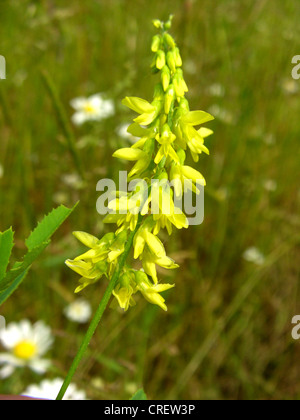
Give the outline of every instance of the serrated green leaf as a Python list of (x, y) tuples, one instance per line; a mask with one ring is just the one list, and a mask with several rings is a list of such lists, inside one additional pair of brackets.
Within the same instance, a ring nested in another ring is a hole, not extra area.
[(43, 243), (29, 251), (28, 252), (25, 256), (22, 262), (17, 262), (11, 270), (7, 272), (6, 276), (0, 281), (0, 292), (5, 290), (9, 287), (11, 286), (11, 285), (17, 277), (21, 275), (24, 271), (28, 270), (31, 265), (35, 261), (48, 245), (50, 241)]
[(147, 397), (143, 389), (141, 389), (137, 391), (130, 400), (147, 400)]
[(44, 218), (33, 231), (30, 235), (26, 241), (26, 247), (30, 250), (49, 240), (54, 233), (60, 226), (69, 216), (73, 211), (77, 205), (77, 204), (71, 209), (67, 208), (62, 205), (55, 209), (50, 213), (46, 216)]
[(0, 281), (4, 278), (9, 261), (13, 246), (13, 233), (12, 228), (11, 228), (6, 231), (2, 233), (1, 231), (0, 234)]
[(27, 270), (22, 273), (14, 280), (12, 282), (8, 288), (1, 292), (0, 290), (0, 306), (4, 303), (17, 288), (22, 282), (26, 276), (28, 272), (28, 270)]

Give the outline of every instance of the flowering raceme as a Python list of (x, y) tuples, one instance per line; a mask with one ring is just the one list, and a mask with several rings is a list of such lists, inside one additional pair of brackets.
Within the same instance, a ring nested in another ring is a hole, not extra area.
[[(187, 228), (189, 224), (186, 215), (176, 205), (174, 199), (182, 196), (185, 191), (191, 191), (198, 195), (200, 192), (196, 185), (205, 185), (204, 177), (199, 171), (185, 164), (187, 152), (197, 163), (202, 152), (209, 154), (208, 148), (204, 144), (205, 138), (213, 133), (210, 129), (199, 126), (213, 119), (212, 115), (203, 111), (190, 111), (188, 102), (184, 95), (189, 91), (183, 75), (180, 52), (172, 36), (168, 32), (172, 19), (165, 23), (155, 20), (154, 25), (161, 32), (154, 36), (151, 47), (154, 57), (151, 65), (153, 72), (159, 76), (152, 102), (136, 97), (127, 97), (121, 102), (138, 114), (128, 128), (127, 132), (137, 140), (130, 146), (118, 150), (112, 155), (116, 158), (133, 162), (133, 166), (128, 175), (128, 181), (137, 180), (135, 190), (129, 193), (117, 192), (116, 198), (110, 201), (108, 206), (112, 213), (107, 215), (103, 222), (117, 224), (117, 232), (105, 234), (101, 240), (83, 232), (75, 232), (75, 237), (90, 249), (73, 260), (67, 260), (66, 264), (81, 276), (76, 292), (104, 277), (110, 281), (117, 269), (121, 270), (112, 293), (121, 308), (125, 311), (135, 304), (134, 295), (139, 292), (149, 302), (167, 310), (164, 298), (159, 294), (174, 287), (174, 284), (160, 284), (157, 274), (157, 266), (173, 270), (179, 266), (167, 254), (163, 243), (158, 237), (159, 232), (165, 228), (170, 236), (174, 228), (180, 229)], [(131, 233), (133, 233), (133, 258), (141, 261), (142, 269), (133, 269), (128, 263), (120, 262)], [(171, 188), (170, 183), (174, 188), (174, 196)]]

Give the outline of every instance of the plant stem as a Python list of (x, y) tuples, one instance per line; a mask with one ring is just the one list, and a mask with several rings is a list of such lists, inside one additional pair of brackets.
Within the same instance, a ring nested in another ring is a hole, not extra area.
[(135, 230), (130, 234), (126, 244), (124, 252), (121, 257), (118, 265), (107, 287), (98, 307), (94, 317), (91, 322), (77, 354), (74, 359), (66, 377), (56, 399), (58, 400), (62, 400), (67, 389), (70, 383), (89, 344), (108, 304), (114, 288), (119, 277), (122, 269), (124, 265), (132, 247), (134, 237), (141, 224), (141, 220), (139, 220)]

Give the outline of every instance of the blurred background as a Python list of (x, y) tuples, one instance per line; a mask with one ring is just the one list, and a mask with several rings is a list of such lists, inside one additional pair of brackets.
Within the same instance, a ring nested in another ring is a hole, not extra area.
[[(43, 378), (28, 370), (20, 370), (0, 383), (0, 393), (22, 393), (27, 385), (66, 374), (88, 325), (76, 324), (63, 315), (66, 306), (76, 298), (73, 293), (79, 277), (64, 265), (64, 260), (78, 255), (82, 250), (72, 235), (72, 230), (83, 230), (99, 236), (110, 229), (96, 211), (96, 184), (102, 177), (113, 177), (127, 167), (111, 156), (115, 149), (131, 145), (122, 128), (135, 115), (120, 104), (124, 96), (138, 96), (151, 100), (156, 79), (151, 73), (151, 39), (155, 33), (152, 18), (166, 20), (171, 13), (175, 15), (171, 31), (182, 53), (185, 79), (189, 87), (188, 97), (192, 109), (201, 109), (214, 114), (215, 120), (207, 125), (215, 134), (206, 140), (211, 156), (201, 155), (197, 168), (206, 177), (204, 224), (176, 232), (171, 240), (163, 236), (168, 252), (180, 265), (180, 269), (161, 273), (164, 282), (176, 282), (176, 288), (166, 293), (168, 312), (149, 304), (142, 298), (126, 314), (109, 308), (73, 381), (92, 399), (127, 399), (142, 385), (150, 399), (295, 399), (300, 397), (300, 343), (291, 338), (292, 317), (300, 313), (299, 264), (300, 253), (299, 178), (300, 82), (291, 77), (292, 57), (300, 52), (300, 3), (293, 0), (235, 0), (167, 1), (123, 0), (56, 1), (2, 0), (0, 23), (1, 54), (7, 61), (6, 80), (0, 81), (0, 231), (13, 227), (15, 234), (14, 260), (21, 257), (25, 250), (24, 240), (42, 216), (61, 203), (69, 207), (81, 200), (76, 210), (55, 235), (51, 244), (32, 268), (23, 284), (0, 310), (8, 323), (26, 318), (34, 322), (43, 319), (51, 328), (56, 340), (50, 354), (52, 368)], [(74, 112), (69, 103), (73, 98), (92, 95), (99, 92), (114, 102), (115, 114), (98, 122), (74, 125), (71, 118)], [(103, 282), (82, 291), (80, 296), (89, 301), (94, 312), (107, 285)]]

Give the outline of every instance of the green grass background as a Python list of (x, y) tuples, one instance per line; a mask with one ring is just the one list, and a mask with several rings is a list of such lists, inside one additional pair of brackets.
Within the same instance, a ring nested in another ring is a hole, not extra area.
[[(292, 57), (300, 52), (300, 3), (293, 0), (239, 0), (163, 1), (127, 0), (19, 1), (1, 1), (0, 32), (0, 52), (7, 60), (7, 80), (0, 81), (0, 164), (4, 170), (0, 183), (0, 231), (13, 226), (15, 233), (14, 259), (24, 254), (24, 239), (42, 216), (61, 203), (71, 207), (79, 199), (80, 205), (55, 236), (51, 245), (31, 270), (26, 280), (14, 295), (0, 310), (8, 322), (29, 318), (32, 322), (42, 319), (50, 325), (55, 335), (55, 345), (50, 355), (54, 365), (45, 377), (65, 376), (87, 327), (74, 325), (63, 316), (63, 309), (72, 300), (78, 277), (64, 265), (64, 259), (73, 257), (81, 251), (71, 232), (80, 229), (100, 236), (106, 229), (96, 211), (96, 182), (103, 177), (114, 177), (125, 166), (111, 157), (113, 150), (128, 144), (116, 135), (116, 127), (123, 122), (130, 122), (133, 115), (120, 104), (124, 96), (139, 96), (150, 100), (155, 82), (149, 67), (152, 57), (150, 49), (151, 39), (155, 32), (151, 20), (155, 18), (166, 19), (171, 12), (175, 15), (171, 31), (182, 52), (185, 79), (190, 89), (188, 95), (192, 109), (217, 110), (216, 120), (208, 125), (216, 133), (207, 140), (211, 155), (201, 157), (197, 167), (207, 179), (204, 224), (176, 234), (171, 240), (163, 236), (169, 254), (179, 261), (181, 269), (161, 274), (163, 281), (176, 283), (176, 288), (167, 293), (168, 313), (139, 299), (136, 307), (124, 314), (110, 308), (107, 312), (73, 381), (93, 399), (128, 399), (136, 388), (143, 386), (150, 399), (296, 399), (300, 397), (300, 343), (291, 338), (291, 318), (300, 312), (299, 278), (300, 202), (299, 177), (300, 83), (291, 79)], [(85, 176), (85, 183), (69, 182), (69, 175), (78, 176), (78, 168), (69, 150), (66, 135), (43, 77), (46, 73), (51, 80), (69, 121), (72, 114), (69, 102), (72, 98), (102, 92), (115, 101), (117, 115), (100, 123), (71, 128)], [(25, 369), (0, 383), (0, 393), (20, 393), (31, 383), (42, 379)], [(253, 245), (267, 257), (261, 267), (242, 259), (243, 251)], [(96, 308), (105, 288), (105, 281), (87, 289), (82, 294)], [(267, 191), (263, 184), (270, 179), (277, 183), (276, 191)], [(224, 95), (216, 96), (210, 86), (221, 85)]]

